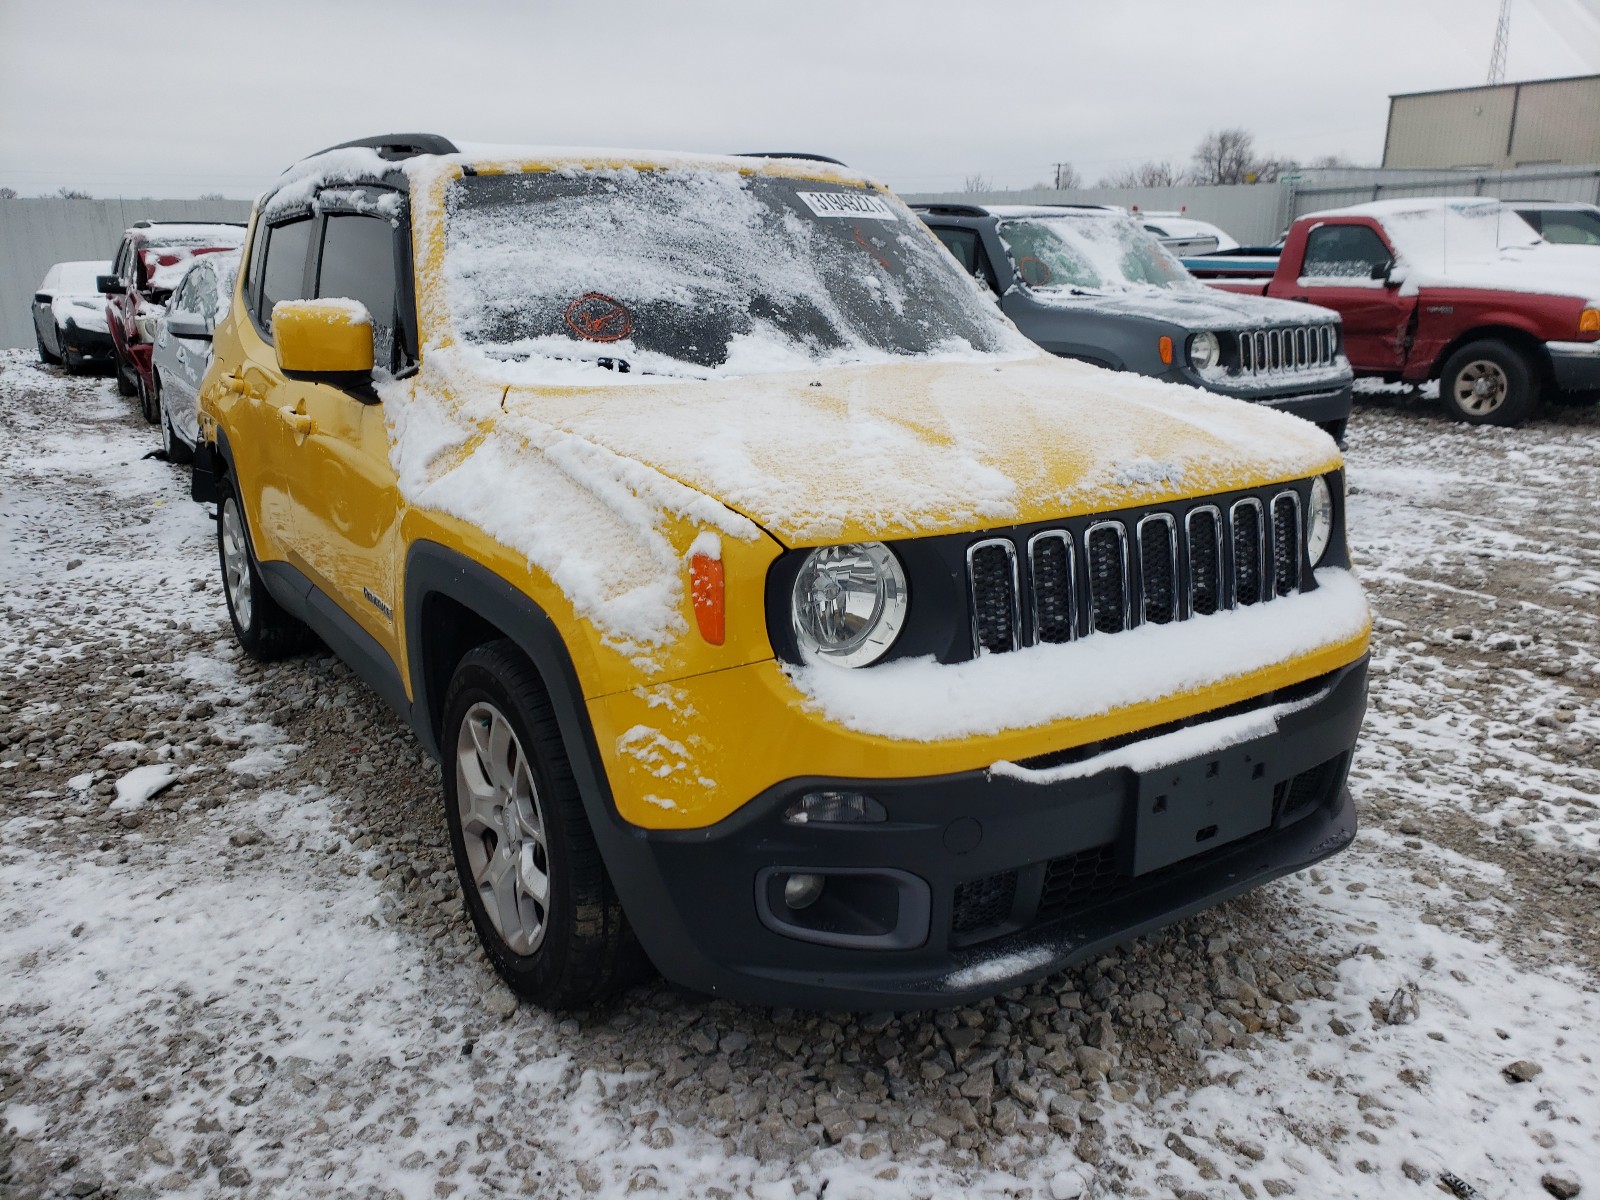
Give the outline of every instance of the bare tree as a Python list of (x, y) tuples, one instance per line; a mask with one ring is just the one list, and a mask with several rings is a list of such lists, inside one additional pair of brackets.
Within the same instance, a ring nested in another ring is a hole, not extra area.
[(1182, 183), (1182, 174), (1170, 162), (1151, 160), (1138, 165), (1110, 173), (1101, 179), (1099, 186), (1128, 188), (1135, 187), (1169, 187)]
[(1256, 152), (1254, 135), (1241, 127), (1211, 132), (1197, 147), (1192, 157), (1191, 181), (1198, 184), (1213, 185), (1265, 182), (1273, 182), (1297, 166), (1293, 160)]
[(1055, 180), (1054, 187), (1059, 190), (1075, 189), (1084, 185), (1080, 174), (1071, 162), (1059, 162), (1054, 164), (1055, 172)]
[(221, 201), (225, 199), (224, 195), (219, 192), (209, 192), (200, 194), (198, 199), (206, 201)]
[(981, 193), (993, 190), (992, 183), (992, 178), (981, 173), (976, 173), (965, 176), (963, 190), (969, 193)]
[(65, 186), (58, 189), (57, 194), (59, 198), (68, 199), (92, 199), (93, 197), (86, 191)]
[(1343, 153), (1335, 153), (1317, 157), (1306, 166), (1313, 168), (1333, 169), (1340, 168), (1351, 168), (1358, 165)]
[(0, 199), (13, 199), (18, 198), (18, 194), (16, 190), (8, 186), (0, 187)]

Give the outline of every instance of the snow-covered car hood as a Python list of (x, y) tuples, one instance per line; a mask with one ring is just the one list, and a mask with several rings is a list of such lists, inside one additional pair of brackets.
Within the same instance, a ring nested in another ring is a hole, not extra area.
[(1077, 309), (1163, 321), (1196, 331), (1258, 328), (1282, 325), (1299, 325), (1338, 320), (1335, 313), (1314, 305), (1230, 292), (1201, 285), (1193, 289), (1165, 289), (1153, 287), (1076, 296), (1065, 290), (1029, 289), (1029, 296), (1050, 308)]
[[(415, 388), (405, 428), (396, 431), (403, 487), (411, 466), (431, 474), (441, 460), (469, 473), (483, 442), (510, 438), (516, 451), (494, 455), (499, 468), (552, 452), (582, 456), (602, 487), (643, 492), (635, 464), (720, 503), (791, 546), (965, 531), (1111, 509), (1301, 477), (1339, 464), (1334, 442), (1308, 422), (1199, 391), (1038, 354), (1020, 359), (949, 363), (910, 362), (718, 381), (579, 388), (454, 386), (449, 401), (435, 388)], [(501, 493), (516, 481), (484, 478), (486, 495)]]
[(51, 301), (51, 309), (57, 326), (65, 327), (69, 319), (79, 328), (103, 333), (108, 331), (105, 297), (95, 293), (80, 295), (56, 295)]

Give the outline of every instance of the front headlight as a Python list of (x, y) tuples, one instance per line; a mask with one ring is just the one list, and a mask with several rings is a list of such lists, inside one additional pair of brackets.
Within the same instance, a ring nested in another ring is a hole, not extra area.
[(1313, 480), (1310, 493), (1310, 502), (1306, 520), (1306, 537), (1308, 557), (1314, 567), (1320, 564), (1330, 545), (1333, 526), (1333, 503), (1326, 477), (1320, 476)]
[(1220, 342), (1214, 333), (1202, 332), (1191, 336), (1188, 343), (1188, 354), (1192, 366), (1201, 373), (1210, 373), (1220, 365)]
[(877, 660), (890, 648), (903, 625), (907, 609), (907, 591), (904, 573), (894, 554), (882, 543), (862, 543), (821, 548), (810, 552), (796, 576), (791, 597), (791, 615), (795, 635), (802, 649), (849, 667), (863, 666)]

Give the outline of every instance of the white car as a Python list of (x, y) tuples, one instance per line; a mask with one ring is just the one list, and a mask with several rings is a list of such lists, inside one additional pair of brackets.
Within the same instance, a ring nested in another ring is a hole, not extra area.
[(1206, 254), (1238, 249), (1240, 243), (1214, 224), (1190, 218), (1181, 213), (1163, 212), (1134, 212), (1134, 216), (1146, 230), (1160, 239), (1175, 256)]
[(33, 313), (39, 357), (43, 363), (65, 366), (69, 373), (75, 373), (90, 363), (108, 361), (114, 351), (108, 328), (105, 298), (97, 290), (97, 276), (110, 271), (110, 263), (101, 261), (71, 261), (54, 264), (48, 271), (33, 298)]
[(197, 411), (199, 386), (211, 361), (212, 332), (227, 314), (240, 262), (239, 252), (206, 254), (193, 259), (173, 290), (164, 311), (156, 319), (153, 334), (152, 370), (156, 391), (155, 399), (168, 460), (180, 463), (190, 462), (198, 435)]

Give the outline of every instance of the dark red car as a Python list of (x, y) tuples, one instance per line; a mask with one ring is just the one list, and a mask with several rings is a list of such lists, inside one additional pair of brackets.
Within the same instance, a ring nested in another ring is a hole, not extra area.
[(155, 321), (190, 262), (198, 255), (239, 249), (243, 242), (246, 228), (241, 224), (140, 221), (126, 231), (112, 265), (112, 273), (98, 278), (99, 290), (108, 297), (107, 321), (112, 339), (118, 388), (124, 396), (138, 395), (145, 419), (155, 424), (159, 416), (153, 384), (151, 358)]

